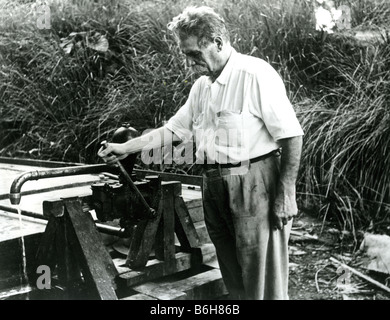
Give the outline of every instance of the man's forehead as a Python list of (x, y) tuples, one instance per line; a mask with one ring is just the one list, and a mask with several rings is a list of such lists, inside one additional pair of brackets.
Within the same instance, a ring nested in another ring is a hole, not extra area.
[(192, 51), (197, 50), (199, 50), (198, 39), (198, 37), (194, 36), (188, 36), (188, 37), (180, 39), (179, 46), (182, 52)]

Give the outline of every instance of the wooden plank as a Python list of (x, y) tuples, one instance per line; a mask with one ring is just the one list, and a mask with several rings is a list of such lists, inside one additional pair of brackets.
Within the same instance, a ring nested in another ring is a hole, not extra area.
[(163, 214), (164, 240), (164, 261), (169, 261), (175, 259), (175, 221), (174, 204), (174, 200), (181, 192), (181, 187), (180, 183), (171, 182), (172, 184), (164, 186), (163, 193)]
[(174, 201), (175, 197), (181, 193), (181, 186), (179, 182), (170, 182), (168, 183), (162, 183), (162, 218), (159, 225), (156, 237), (155, 252), (157, 259), (167, 262), (174, 260), (175, 256), (175, 233), (174, 235), (175, 228), (174, 205)]
[(64, 203), (76, 236), (80, 249), (78, 254), (81, 260), (82, 269), (85, 277), (93, 286), (101, 300), (116, 300), (115, 284), (114, 280), (117, 273), (116, 269), (106, 249), (103, 245), (99, 234), (93, 221), (91, 216), (87, 213), (83, 213), (81, 202), (77, 199), (65, 199)]
[(187, 199), (186, 196), (185, 192), (183, 192), (182, 195), (188, 209), (201, 207), (202, 209), (203, 207), (203, 205), (202, 198), (192, 199)]
[(36, 261), (37, 265), (47, 265), (53, 271), (57, 263), (57, 247), (55, 242), (57, 229), (58, 225), (58, 220), (54, 217), (50, 217), (46, 226), (45, 232), (42, 235), (40, 243), (37, 249), (36, 256)]
[(149, 260), (146, 266), (140, 270), (130, 270), (125, 264), (125, 260), (120, 258), (112, 259), (119, 273), (118, 280), (121, 284), (129, 287), (157, 279), (161, 277), (186, 270), (202, 264), (202, 261), (207, 262), (215, 258), (215, 247), (211, 244), (200, 245), (197, 252), (194, 251), (192, 254), (181, 252), (175, 254), (174, 264), (174, 268), (170, 267), (168, 269), (164, 262), (157, 259)]
[(197, 200), (202, 199), (202, 194), (200, 190), (196, 190), (188, 189), (188, 185), (187, 187), (182, 187), (182, 192), (183, 198), (184, 198), (189, 201), (190, 200)]
[(204, 215), (203, 208), (201, 207), (195, 207), (191, 208), (187, 207), (190, 215), (193, 222), (194, 223), (202, 221), (204, 221)]
[(189, 190), (199, 192), (201, 195), (202, 188), (203, 187), (198, 185), (188, 184), (182, 183), (182, 188), (185, 190)]
[(211, 299), (225, 295), (227, 291), (222, 279), (221, 272), (217, 269), (213, 269), (179, 280), (173, 280), (171, 279), (153, 282), (149, 282), (136, 286), (132, 287), (132, 289), (142, 294), (153, 297), (159, 300), (190, 300)]
[(12, 298), (16, 298), (16, 299), (25, 294), (29, 294), (35, 289), (29, 285), (19, 285), (14, 287), (5, 289), (6, 290), (2, 290), (0, 285), (0, 300), (3, 300)]
[[(119, 275), (122, 275), (126, 273), (130, 273), (134, 276), (141, 275), (145, 273), (151, 273), (148, 269), (158, 264), (162, 264), (163, 262), (157, 259), (153, 259), (149, 260), (145, 267), (140, 270), (131, 270), (126, 264), (126, 260), (122, 258), (114, 258), (113, 261)], [(216, 256), (214, 244), (208, 243), (206, 244), (202, 244), (199, 248), (198, 254), (193, 254), (195, 257), (195, 263), (201, 263), (209, 260)], [(190, 268), (190, 260), (191, 254), (183, 252), (178, 252), (175, 256), (176, 263), (177, 269), (181, 271), (186, 270)]]
[(46, 168), (53, 168), (69, 166), (81, 166), (86, 164), (80, 163), (63, 162), (55, 161), (41, 160), (33, 159), (17, 158), (11, 157), (13, 158), (7, 157), (0, 157), (0, 163), (12, 164), (28, 166), (34, 166)]
[[(171, 274), (189, 269), (195, 265), (201, 263), (201, 257), (192, 255), (188, 253), (178, 252), (180, 253), (176, 253), (175, 258), (172, 263), (168, 263), (155, 259), (149, 260), (146, 266), (141, 270), (131, 270), (125, 273), (123, 269), (123, 259), (114, 259), (114, 262), (118, 270), (123, 272), (118, 276), (118, 280), (125, 286), (130, 287), (145, 282), (149, 281)], [(194, 261), (196, 259), (199, 261)]]
[(121, 300), (156, 300), (158, 299), (151, 296), (144, 294), (139, 293), (126, 297), (119, 299)]
[(71, 223), (68, 215), (62, 216), (64, 217), (56, 218), (57, 226), (56, 235), (55, 239), (58, 264), (57, 265), (57, 271), (58, 279), (61, 285), (65, 286), (66, 290), (65, 294), (68, 299), (74, 298), (77, 294), (78, 286), (82, 283), (81, 274), (81, 267), (77, 257), (77, 250), (78, 242), (75, 235), (75, 232), (73, 232)]
[(200, 244), (200, 240), (188, 211), (186, 206), (181, 196), (177, 196), (174, 201), (175, 201), (174, 205), (175, 213), (175, 231), (180, 243), (182, 246), (184, 251), (191, 251), (191, 248), (197, 248)]
[(330, 257), (330, 260), (335, 263), (341, 266), (344, 270), (348, 270), (355, 274), (356, 275), (372, 284), (385, 291), (389, 293), (390, 293), (390, 288), (387, 286), (375, 280), (368, 276), (349, 266), (339, 261), (333, 257)]
[(197, 222), (204, 221), (204, 216), (203, 207), (188, 207), (187, 205), (188, 210), (193, 222), (195, 223)]
[(147, 220), (138, 222), (133, 229), (134, 233), (130, 242), (129, 250), (127, 258), (126, 263), (130, 268), (135, 269), (140, 268), (145, 266), (149, 258), (152, 249), (155, 242), (157, 230), (162, 216), (161, 209), (160, 207), (157, 211), (157, 216), (152, 220)]
[(58, 199), (54, 200), (47, 200), (43, 201), (42, 205), (43, 209), (43, 216), (48, 219), (51, 217), (55, 218), (64, 216), (65, 208), (64, 209), (64, 204), (62, 199)]
[(204, 219), (203, 203), (202, 199), (201, 192), (198, 192), (197, 191), (198, 195), (194, 197), (193, 194), (188, 194), (188, 192), (184, 189), (183, 188), (182, 195), (183, 199), (194, 223), (195, 222), (203, 221)]
[(144, 295), (146, 295), (154, 298), (158, 300), (185, 300), (187, 299), (187, 295), (185, 292), (169, 288), (163, 285), (158, 284), (151, 282), (153, 283), (147, 283), (132, 287), (132, 289)]
[(143, 170), (135, 169), (134, 171), (137, 175), (138, 176), (143, 177), (146, 175), (159, 175), (163, 181), (178, 181), (184, 184), (194, 185), (201, 186), (203, 183), (203, 178), (202, 176), (198, 176), (179, 174), (163, 172), (147, 170)]
[(208, 299), (217, 296), (221, 295), (226, 294), (226, 289), (223, 283), (222, 277), (219, 269), (214, 269), (201, 273), (185, 279), (168, 284), (170, 290), (175, 290), (185, 292), (187, 295), (187, 299), (195, 300), (204, 299)]
[[(70, 281), (72, 277), (70, 273), (70, 268), (69, 264), (73, 262), (70, 256), (70, 253), (68, 239), (68, 232), (66, 224), (68, 223), (66, 217), (57, 217), (53, 215), (53, 217), (49, 218), (49, 222), (55, 220), (56, 224), (55, 237), (50, 239), (46, 239), (46, 241), (55, 243), (56, 252), (57, 268), (57, 273), (60, 284), (68, 288), (72, 285)], [(46, 242), (44, 245), (46, 247), (50, 245)], [(63, 210), (63, 204), (61, 203)], [(50, 213), (45, 212), (49, 215)]]
[[(206, 243), (208, 244), (202, 244), (200, 247), (201, 252), (202, 256), (202, 263), (206, 265), (208, 265), (208, 263), (215, 260), (216, 258), (216, 250), (214, 245), (210, 243)], [(217, 268), (219, 268), (218, 266)]]
[(52, 271), (56, 265), (59, 284), (67, 288), (66, 293), (67, 297), (71, 299), (73, 292), (73, 288), (77, 287), (77, 283), (81, 283), (80, 267), (76, 258), (75, 253), (72, 249), (77, 243), (74, 238), (74, 232), (71, 232), (70, 228), (72, 228), (68, 217), (65, 213), (64, 203), (62, 199), (55, 200), (47, 200), (42, 203), (44, 217), (48, 219), (48, 223), (37, 253), (37, 260), (39, 265), (48, 265)]
[(210, 238), (204, 221), (200, 221), (194, 223), (195, 228), (200, 240), (201, 245), (202, 244), (211, 243), (211, 239)]

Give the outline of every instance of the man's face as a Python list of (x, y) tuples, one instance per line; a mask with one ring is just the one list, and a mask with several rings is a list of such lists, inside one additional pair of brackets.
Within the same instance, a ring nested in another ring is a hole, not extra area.
[(180, 45), (181, 51), (185, 54), (188, 64), (193, 72), (199, 75), (206, 75), (210, 76), (218, 72), (218, 53), (217, 46), (215, 42), (209, 42), (201, 47), (199, 47), (198, 42), (198, 37), (194, 36), (188, 36), (190, 37), (181, 40)]

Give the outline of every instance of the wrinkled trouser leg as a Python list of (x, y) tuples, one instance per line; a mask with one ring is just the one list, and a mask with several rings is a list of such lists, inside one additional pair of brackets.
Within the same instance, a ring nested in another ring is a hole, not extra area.
[(281, 230), (273, 230), (270, 219), (270, 210), (273, 202), (279, 171), (279, 158), (271, 157), (251, 165), (247, 174), (225, 175), (219, 177), (205, 178), (203, 190), (205, 221), (210, 237), (216, 248), (220, 268), (227, 290), (236, 298), (263, 300), (288, 299), (288, 239), (292, 221)]
[(215, 244), (217, 257), (223, 279), (226, 286), (232, 299), (244, 299), (244, 289), (241, 275), (242, 271), (239, 263), (237, 257), (235, 242), (234, 227), (230, 214), (228, 198), (222, 177), (208, 178), (203, 188), (203, 202), (205, 222), (211, 241)]

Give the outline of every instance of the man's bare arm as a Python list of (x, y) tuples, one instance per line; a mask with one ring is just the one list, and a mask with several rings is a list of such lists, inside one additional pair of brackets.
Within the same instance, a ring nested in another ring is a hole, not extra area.
[(298, 174), (301, 156), (303, 140), (301, 136), (289, 138), (279, 140), (282, 150), (280, 174), (280, 178), (277, 184), (277, 192), (273, 208), (275, 227), (278, 229), (282, 229), (284, 225), (286, 225), (291, 218), (297, 214), (296, 193), (296, 182)]
[(161, 128), (154, 129), (143, 135), (130, 140), (124, 143), (108, 143), (98, 151), (98, 156), (103, 158), (104, 161), (110, 163), (116, 161), (116, 159), (123, 159), (129, 154), (140, 152), (147, 149), (148, 150), (164, 146), (168, 146), (177, 141), (181, 141), (179, 137), (171, 131), (165, 127), (159, 127)]

